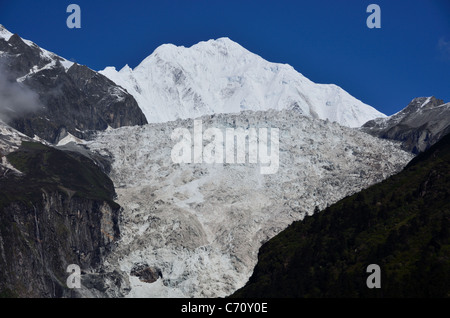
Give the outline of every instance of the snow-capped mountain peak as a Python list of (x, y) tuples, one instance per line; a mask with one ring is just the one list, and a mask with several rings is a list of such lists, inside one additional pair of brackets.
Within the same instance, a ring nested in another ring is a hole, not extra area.
[[(42, 59), (48, 62), (43, 68), (38, 68), (36, 67), (31, 69), (29, 74), (33, 74), (43, 69), (48, 69), (56, 66), (57, 61), (64, 67), (66, 71), (75, 63), (68, 60), (55, 54), (55, 53), (48, 51), (40, 47), (32, 41), (24, 39), (16, 35), (17, 38), (15, 42), (20, 41), (26, 44), (30, 48), (35, 50), (39, 50)], [(8, 42), (10, 41), (14, 34), (8, 30), (2, 25), (0, 23), (0, 38)], [(0, 54), (4, 53), (0, 49)], [(24, 77), (22, 79), (18, 81), (23, 81)]]
[(315, 84), (288, 64), (272, 63), (267, 61), (228, 38), (222, 38), (200, 42), (190, 47), (176, 46), (172, 44), (161, 45), (149, 56), (133, 69), (126, 65), (119, 72), (113, 67), (108, 67), (100, 72), (124, 88), (135, 97), (149, 122), (162, 122), (180, 119), (192, 118), (215, 113), (235, 113), (247, 110), (259, 111), (270, 110), (295, 109), (307, 116), (334, 121), (344, 126), (357, 127), (372, 119), (386, 116), (372, 107), (353, 97), (340, 87), (332, 84)]
[(13, 34), (7, 30), (4, 26), (0, 24), (0, 38), (2, 38), (6, 40), (7, 42)]

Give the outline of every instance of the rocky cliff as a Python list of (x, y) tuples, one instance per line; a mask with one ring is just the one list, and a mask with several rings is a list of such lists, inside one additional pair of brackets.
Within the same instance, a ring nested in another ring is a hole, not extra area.
[(445, 103), (441, 100), (434, 97), (422, 97), (414, 99), (403, 109), (399, 112), (386, 118), (378, 118), (367, 122), (360, 129), (372, 135), (385, 139), (395, 140), (401, 142), (402, 148), (416, 154), (424, 151), (441, 139), (444, 136), (450, 132), (450, 103)]
[[(66, 271), (69, 264), (79, 265), (84, 278), (81, 284), (92, 284), (91, 276), (102, 262), (102, 257), (113, 248), (113, 244), (119, 237), (118, 221), (120, 206), (113, 201), (115, 194), (113, 184), (93, 161), (76, 153), (65, 152), (31, 141), (20, 135), (6, 137), (2, 132), (0, 140), (2, 160), (0, 167), (0, 297), (80, 297), (77, 289), (69, 289), (65, 283), (69, 275)], [(13, 144), (21, 139), (21, 146)]]

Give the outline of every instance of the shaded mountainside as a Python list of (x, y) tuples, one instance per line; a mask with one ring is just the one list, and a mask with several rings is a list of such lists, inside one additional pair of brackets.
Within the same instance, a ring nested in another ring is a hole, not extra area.
[[(262, 246), (254, 272), (246, 286), (236, 292), (232, 297), (450, 297), (450, 134), (426, 151), (414, 158), (403, 171), (378, 184), (340, 201), (321, 212), (294, 223), (285, 230)], [(381, 289), (369, 289), (366, 285), (368, 264), (378, 264), (381, 269)]]
[(365, 123), (361, 128), (361, 130), (375, 136), (385, 139), (400, 141), (403, 149), (415, 153), (423, 152), (435, 143), (441, 138), (450, 132), (450, 103), (445, 103), (441, 100), (434, 97), (420, 97), (412, 100), (404, 109), (397, 113), (386, 118), (378, 118)]
[(0, 182), (0, 296), (7, 297), (72, 297), (77, 296), (76, 290), (67, 289), (66, 280), (69, 275), (66, 271), (68, 264), (78, 264), (83, 271), (89, 272), (101, 264), (102, 257), (112, 248), (112, 243), (119, 238), (118, 220), (120, 206), (113, 201), (115, 195), (113, 183), (92, 161), (78, 154), (61, 151), (38, 143), (23, 141), (19, 149), (6, 155), (7, 161), (21, 172), (6, 169), (4, 165), (0, 166), (1, 173)]
[[(3, 105), (1, 110), (9, 125), (33, 138), (35, 134), (48, 142), (56, 143), (69, 133), (79, 138), (83, 138), (83, 132), (90, 130), (105, 130), (109, 126), (115, 128), (123, 126), (141, 125), (148, 123), (134, 98), (123, 89), (104, 76), (92, 70), (85, 66), (76, 64), (43, 49), (32, 42), (21, 38), (16, 34), (12, 34), (0, 25), (0, 63), (2, 75), (11, 87), (21, 87), (36, 94), (38, 98), (36, 105), (31, 111), (18, 113), (14, 96), (9, 96), (10, 105)], [(10, 94), (11, 90), (4, 94)]]

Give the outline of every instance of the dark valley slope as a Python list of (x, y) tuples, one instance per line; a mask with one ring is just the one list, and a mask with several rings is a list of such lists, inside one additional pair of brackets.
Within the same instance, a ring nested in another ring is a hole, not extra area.
[[(403, 171), (374, 186), (342, 200), (321, 212), (294, 223), (285, 230), (262, 246), (254, 272), (246, 286), (236, 292), (232, 297), (450, 297), (450, 135), (446, 135), (432, 147), (412, 160)], [(381, 289), (369, 289), (366, 285), (367, 276), (366, 269), (369, 264), (379, 264), (381, 271)]]

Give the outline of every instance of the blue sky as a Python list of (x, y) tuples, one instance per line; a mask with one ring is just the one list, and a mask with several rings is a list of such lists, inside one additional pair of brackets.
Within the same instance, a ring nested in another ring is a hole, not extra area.
[[(323, 0), (307, 1), (295, 0), (259, 1), (245, 0), (236, 1), (194, 0), (127, 1), (109, 0), (52, 0), (48, 1), (14, 0), (10, 1), (0, 0), (0, 23), (12, 32), (32, 41), (44, 48), (96, 70), (100, 70), (108, 66), (114, 66), (119, 69), (126, 64), (135, 67), (158, 46), (165, 43), (190, 46), (197, 42), (226, 36), (269, 61), (289, 64), (314, 82), (337, 84), (362, 101), (389, 115), (402, 109), (415, 97), (434, 96), (450, 103), (450, 0)], [(81, 7), (81, 29), (69, 29), (66, 25), (66, 7), (73, 2)], [(373, 2), (381, 7), (381, 29), (369, 29), (366, 25), (367, 14), (366, 9)]]

